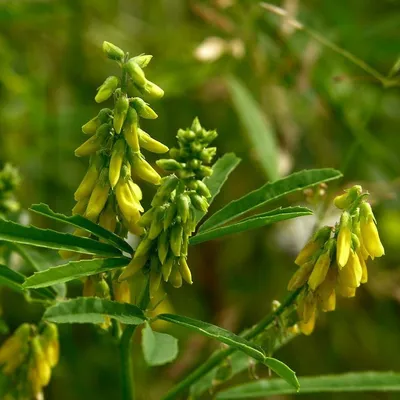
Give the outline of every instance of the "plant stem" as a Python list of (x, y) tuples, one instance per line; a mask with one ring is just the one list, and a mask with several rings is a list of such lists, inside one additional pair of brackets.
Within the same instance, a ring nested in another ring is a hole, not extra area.
[[(201, 365), (189, 375), (175, 386), (164, 396), (163, 400), (169, 400), (174, 399), (181, 393), (191, 386), (195, 382), (201, 378), (218, 365), (226, 358), (230, 356), (236, 349), (232, 347), (219, 351), (213, 354), (206, 362)], [(260, 321), (255, 325), (241, 334), (242, 337), (249, 340), (254, 338), (274, 324), (276, 319), (289, 307), (294, 303), (302, 288), (301, 288), (289, 294), (280, 306), (273, 312)]]
[(136, 325), (127, 325), (122, 335), (120, 342), (120, 362), (121, 366), (122, 386), (122, 400), (134, 400), (134, 385), (133, 376), (132, 347), (132, 337), (136, 329)]

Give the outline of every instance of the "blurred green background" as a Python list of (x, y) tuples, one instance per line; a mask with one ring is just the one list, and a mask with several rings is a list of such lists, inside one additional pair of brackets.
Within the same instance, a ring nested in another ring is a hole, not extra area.
[[(304, 168), (335, 167), (344, 173), (344, 179), (328, 188), (328, 198), (355, 181), (371, 192), (386, 256), (369, 263), (370, 281), (358, 290), (356, 299), (340, 299), (336, 311), (320, 317), (314, 335), (297, 338), (276, 354), (301, 376), (363, 370), (400, 370), (398, 351), (400, 347), (400, 210), (399, 206), (400, 168), (400, 86), (387, 88), (366, 72), (304, 33), (295, 31), (290, 23), (260, 8), (257, 1), (219, 0), (153, 0), (115, 1), (100, 0), (0, 1), (0, 163), (10, 162), (19, 168), (22, 176), (18, 197), (25, 210), (33, 203), (45, 202), (58, 212), (69, 213), (74, 203), (73, 194), (87, 167), (87, 159), (76, 159), (73, 152), (84, 140), (80, 127), (101, 108), (93, 100), (96, 89), (108, 75), (118, 72), (116, 66), (101, 53), (102, 40), (110, 41), (134, 55), (145, 52), (155, 56), (145, 73), (166, 91), (165, 98), (151, 104), (159, 115), (157, 121), (147, 121), (143, 129), (171, 147), (177, 130), (189, 126), (196, 115), (205, 127), (219, 130), (218, 153), (235, 152), (243, 160), (213, 205), (211, 211), (263, 184), (270, 178), (263, 167), (275, 154), (279, 175), (285, 175)], [(284, 298), (288, 280), (295, 269), (293, 262), (296, 252), (307, 239), (314, 220), (303, 218), (193, 247), (189, 257), (195, 283), (180, 290), (168, 290), (170, 306), (175, 312), (215, 323), (237, 332), (251, 325), (270, 311), (272, 300)], [(360, 0), (314, 1), (283, 0), (274, 2), (310, 28), (354, 54), (386, 76), (400, 54), (400, 3), (396, 0)], [(118, 399), (120, 393), (118, 355), (110, 337), (91, 326), (61, 326), (62, 358), (45, 393), (49, 400)], [(216, 348), (217, 344), (174, 328), (172, 332), (180, 338), (180, 356), (174, 364), (151, 369), (144, 365), (137, 338), (135, 358), (138, 399), (157, 399)], [(241, 120), (247, 109), (232, 101), (232, 81), (247, 88), (267, 121), (266, 138), (274, 138), (277, 150), (255, 146)], [(12, 330), (23, 321), (39, 321), (42, 311), (40, 306), (27, 305), (22, 297), (4, 289), (1, 293), (3, 317)], [(302, 396), (307, 399), (396, 399), (396, 395), (379, 394), (337, 395)], [(32, 221), (42, 227), (65, 229), (38, 218), (32, 216)], [(305, 203), (305, 197), (300, 195), (284, 200), (291, 204)], [(69, 287), (69, 296), (79, 295), (81, 288), (79, 282)], [(154, 189), (143, 183), (148, 204)], [(246, 381), (249, 373), (244, 373), (233, 382)], [(259, 367), (258, 374), (266, 377), (268, 370)]]

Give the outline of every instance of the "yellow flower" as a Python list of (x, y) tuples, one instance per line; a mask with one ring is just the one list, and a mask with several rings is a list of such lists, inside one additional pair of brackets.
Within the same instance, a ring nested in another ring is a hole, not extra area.
[(339, 233), (337, 239), (337, 262), (339, 269), (344, 267), (346, 265), (349, 258), (351, 243), (351, 232), (350, 228), (351, 220), (349, 213), (345, 211), (341, 216)]
[(359, 258), (355, 252), (351, 249), (348, 261), (344, 267), (339, 270), (339, 281), (342, 286), (346, 287), (355, 288), (360, 286), (362, 275), (362, 269)]
[(373, 260), (375, 256), (376, 257), (380, 257), (385, 254), (383, 245), (381, 243), (371, 207), (369, 203), (364, 202), (360, 207), (360, 228), (363, 241), (366, 249), (370, 255)]
[(330, 251), (324, 251), (318, 258), (317, 262), (316, 262), (313, 270), (308, 280), (308, 285), (314, 292), (318, 286), (324, 281), (328, 271), (331, 262), (330, 255)]
[(294, 263), (300, 266), (304, 264), (319, 250), (323, 247), (324, 243), (328, 240), (332, 230), (331, 227), (325, 226), (316, 232), (308, 243), (304, 247), (299, 253)]
[(291, 279), (288, 284), (288, 290), (291, 291), (295, 290), (299, 288), (305, 284), (310, 276), (313, 270), (314, 266), (314, 262), (312, 261), (308, 261), (297, 269), (297, 270), (293, 275)]

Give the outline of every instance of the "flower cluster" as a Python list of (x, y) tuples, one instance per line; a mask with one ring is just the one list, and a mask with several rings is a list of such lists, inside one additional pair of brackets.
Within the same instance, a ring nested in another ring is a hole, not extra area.
[(299, 268), (292, 277), (288, 285), (288, 290), (295, 290), (304, 287), (298, 298), (297, 310), (300, 322), (299, 326), (303, 333), (309, 334), (313, 331), (318, 307), (325, 312), (334, 310), (336, 306), (336, 293), (346, 297), (355, 297), (356, 288), (368, 281), (368, 275), (366, 262), (369, 257), (373, 259), (384, 255), (384, 249), (380, 240), (375, 219), (370, 204), (366, 201), (367, 193), (362, 193), (362, 188), (357, 185), (348, 190), (342, 195), (335, 198), (334, 203), (342, 211), (340, 222), (334, 227), (324, 227), (315, 233), (311, 239), (300, 252), (295, 261)]
[[(103, 49), (108, 58), (115, 60), (122, 70), (122, 77), (109, 76), (99, 88), (95, 97), (96, 103), (101, 103), (113, 96), (114, 102), (114, 109), (105, 108), (83, 126), (81, 131), (91, 137), (74, 151), (77, 157), (90, 156), (89, 168), (74, 196), (77, 202), (73, 210), (73, 214), (79, 214), (124, 237), (130, 232), (139, 235), (143, 234), (143, 229), (137, 223), (143, 210), (141, 205), (142, 193), (140, 187), (132, 178), (132, 174), (155, 185), (160, 183), (161, 177), (144, 158), (141, 148), (156, 153), (164, 153), (168, 151), (168, 147), (157, 141), (140, 128), (139, 118), (154, 119), (158, 116), (141, 97), (128, 97), (132, 90), (150, 99), (161, 98), (164, 94), (163, 90), (147, 79), (143, 71), (153, 56), (143, 55), (131, 58), (119, 48), (109, 42), (103, 42)], [(74, 234), (83, 236), (88, 234), (85, 230), (77, 230)], [(70, 251), (62, 254), (67, 257), (71, 256)]]
[(197, 221), (197, 212), (206, 212), (209, 205), (207, 198), (212, 196), (202, 178), (212, 175), (212, 168), (205, 164), (210, 164), (216, 152), (216, 147), (207, 147), (217, 136), (216, 131), (208, 131), (202, 128), (196, 117), (190, 129), (179, 130), (177, 136), (179, 147), (170, 149), (170, 159), (162, 159), (157, 161), (158, 165), (171, 174), (163, 179), (151, 203), (152, 207), (139, 219), (138, 224), (144, 228), (145, 232), (132, 260), (118, 279), (123, 280), (134, 275), (143, 268), (150, 271), (150, 293), (152, 298), (160, 286), (162, 278), (177, 288), (182, 285), (183, 280), (191, 285), (192, 281), (191, 272), (187, 263), (187, 253), (189, 238), (195, 229)]
[(51, 377), (51, 369), (58, 363), (59, 355), (59, 346), (57, 325), (53, 324), (47, 322), (40, 331), (36, 326), (25, 323), (18, 328), (11, 337), (6, 340), (0, 348), (0, 365), (2, 368), (2, 373), (9, 378), (9, 384), (6, 389), (6, 394), (3, 400), (24, 399), (33, 399), (37, 400), (43, 398), (43, 387), (47, 386)]
[(19, 203), (15, 200), (14, 196), (14, 192), (18, 185), (19, 185), (20, 179), (18, 172), (14, 167), (7, 163), (1, 171), (0, 169), (0, 218), (6, 218), (7, 214), (15, 212), (19, 210)]

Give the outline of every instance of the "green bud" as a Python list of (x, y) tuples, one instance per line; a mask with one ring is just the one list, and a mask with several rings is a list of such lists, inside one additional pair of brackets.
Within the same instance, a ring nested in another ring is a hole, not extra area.
[(110, 98), (119, 85), (119, 79), (115, 76), (109, 76), (99, 88), (97, 93), (95, 97), (95, 102), (99, 103), (103, 102)]
[(126, 95), (122, 94), (118, 99), (116, 102), (114, 112), (114, 123), (113, 123), (115, 131), (118, 135), (120, 133), (126, 117), (129, 107), (129, 101)]
[(144, 93), (153, 98), (158, 99), (162, 98), (164, 96), (164, 92), (162, 88), (159, 87), (159, 86), (152, 82), (147, 80), (145, 84), (142, 89)]
[(190, 198), (185, 192), (177, 197), (176, 201), (178, 213), (181, 218), (183, 223), (187, 223), (186, 222), (189, 216), (190, 202)]
[[(162, 274), (161, 273), (158, 269), (158, 261), (157, 257), (152, 257), (151, 262), (152, 268), (151, 266), (150, 279), (149, 284), (150, 298), (154, 298), (156, 295), (161, 283)], [(153, 267), (154, 264), (154, 267), (157, 263), (157, 269)]]
[(198, 171), (196, 171), (197, 176), (200, 178), (202, 178), (207, 177), (212, 175), (213, 171), (211, 167), (203, 166), (201, 166)]
[(204, 141), (207, 145), (209, 144), (218, 137), (218, 132), (217, 134), (216, 130), (211, 130), (213, 131), (207, 131), (205, 135)]
[(211, 196), (211, 194), (208, 187), (207, 186), (203, 181), (198, 180), (197, 183), (197, 189), (194, 189), (198, 192), (197, 193), (207, 198), (210, 198)]
[(79, 157), (91, 155), (95, 153), (102, 148), (106, 140), (110, 134), (110, 127), (108, 123), (103, 124), (97, 129), (96, 134), (91, 137), (85, 142), (75, 150), (75, 156)]
[(147, 237), (144, 237), (140, 243), (135, 251), (135, 258), (139, 257), (143, 257), (147, 255), (149, 252), (152, 245), (153, 241)]
[(156, 119), (158, 116), (152, 108), (148, 106), (146, 102), (140, 98), (136, 97), (132, 99), (132, 104), (140, 116), (146, 119)]
[(199, 121), (198, 117), (195, 117), (191, 126), (191, 130), (197, 133), (198, 131), (199, 133), (202, 129), (201, 125)]
[(188, 129), (187, 130), (179, 129), (177, 135), (178, 140), (181, 141), (186, 144), (187, 143), (193, 142), (196, 138), (196, 134), (192, 131)]
[(100, 125), (100, 122), (97, 116), (90, 120), (85, 124), (82, 127), (82, 132), (88, 135), (94, 135)]
[(208, 203), (205, 197), (201, 196), (196, 193), (190, 193), (190, 198), (192, 203), (195, 208), (201, 211), (206, 212), (208, 209), (209, 204)]
[(176, 223), (172, 226), (170, 236), (170, 246), (172, 251), (175, 256), (179, 257), (181, 254), (182, 239), (183, 229), (182, 225), (180, 223)]
[(186, 257), (180, 257), (179, 262), (179, 270), (183, 279), (188, 283), (191, 284), (193, 283), (192, 278), (191, 272), (189, 267), (187, 263)]
[(195, 158), (188, 160), (188, 162), (186, 164), (187, 168), (190, 169), (196, 170), (200, 168), (201, 164), (201, 161)]
[(153, 240), (160, 234), (163, 229), (163, 219), (165, 210), (164, 207), (156, 207), (151, 225), (148, 234), (148, 238)]
[(100, 110), (97, 116), (97, 117), (101, 123), (102, 124), (108, 122), (109, 122), (111, 115), (112, 117), (113, 112), (111, 109), (107, 108), (104, 108)]
[(177, 207), (176, 203), (171, 203), (170, 205), (165, 212), (165, 214), (163, 222), (163, 226), (165, 231), (168, 229), (174, 220), (176, 216), (177, 212)]
[(156, 162), (158, 166), (166, 171), (175, 171), (179, 170), (183, 168), (182, 164), (177, 161), (173, 159), (159, 159), (161, 160), (157, 160)]
[(190, 144), (190, 149), (193, 154), (198, 155), (201, 153), (205, 146), (205, 145), (202, 144), (196, 141), (195, 141)]
[(134, 83), (141, 87), (142, 87), (146, 84), (146, 80), (145, 75), (142, 69), (134, 60), (135, 59), (130, 59), (129, 61), (125, 63), (124, 68), (127, 73)]
[(211, 147), (203, 150), (202, 151), (200, 156), (201, 160), (202, 161), (207, 164), (211, 163), (212, 160), (216, 153), (217, 148), (215, 147)]
[(132, 59), (133, 60), (142, 68), (144, 68), (148, 65), (151, 60), (153, 56), (151, 55), (142, 54), (142, 55), (137, 56)]
[(169, 152), (171, 158), (179, 160), (180, 156), (180, 150), (176, 148), (171, 148)]
[(153, 207), (151, 208), (143, 214), (138, 222), (139, 225), (143, 227), (149, 226), (153, 220), (154, 214), (155, 209)]
[(112, 60), (118, 61), (122, 61), (125, 55), (123, 50), (111, 43), (106, 41), (104, 41), (102, 47), (103, 50), (107, 57)]
[(172, 255), (170, 255), (164, 263), (163, 263), (161, 268), (163, 277), (165, 282), (167, 282), (168, 281), (175, 262), (175, 257)]
[(168, 200), (171, 194), (176, 188), (180, 180), (176, 177), (177, 176), (173, 174), (166, 177), (161, 180), (160, 186), (157, 192), (153, 198), (151, 205), (154, 206), (162, 205), (164, 202)]
[(157, 245), (158, 256), (161, 263), (163, 265), (167, 257), (169, 249), (169, 231), (167, 230), (161, 233), (158, 238)]

